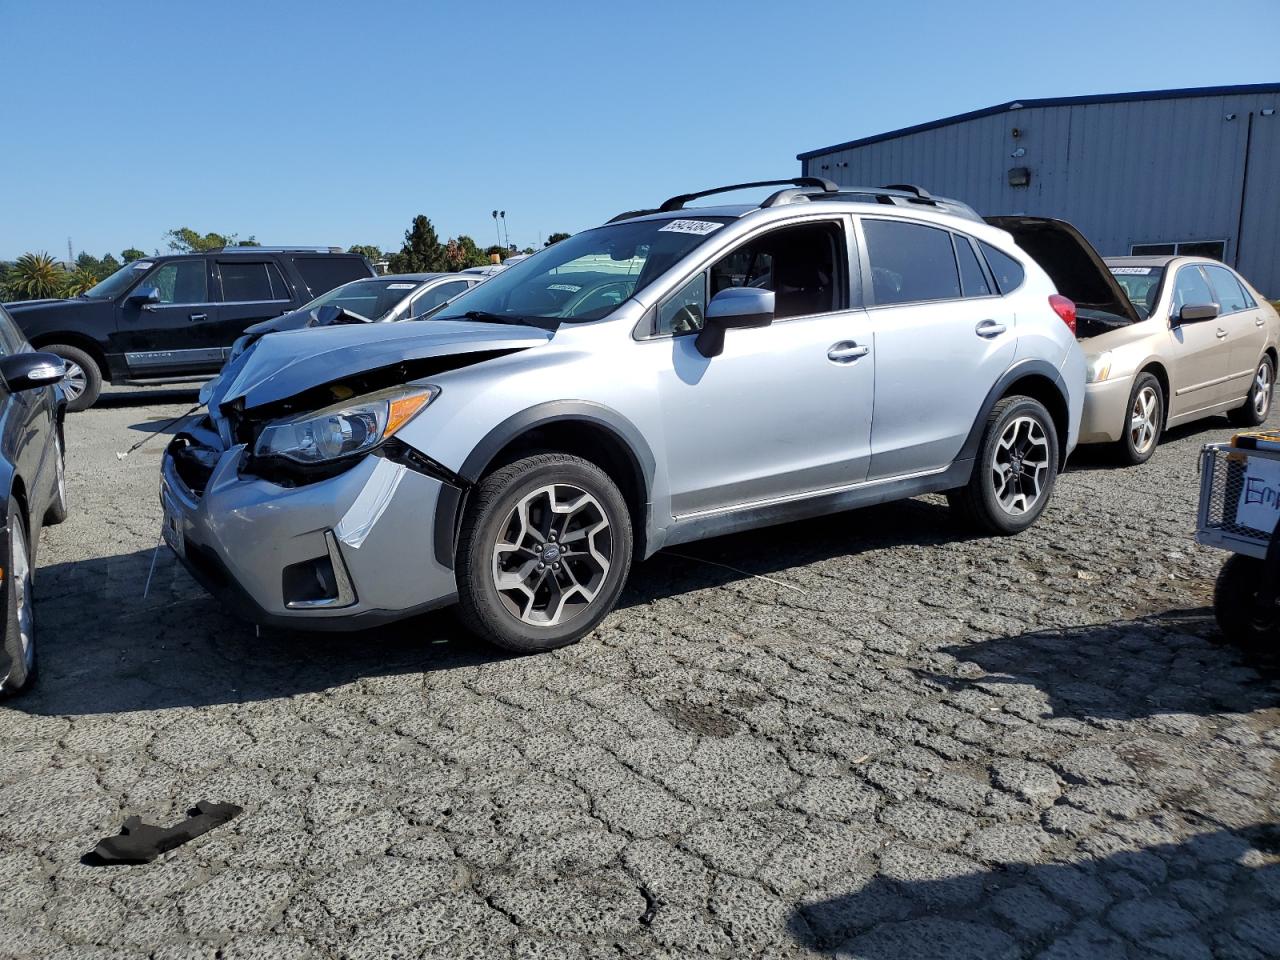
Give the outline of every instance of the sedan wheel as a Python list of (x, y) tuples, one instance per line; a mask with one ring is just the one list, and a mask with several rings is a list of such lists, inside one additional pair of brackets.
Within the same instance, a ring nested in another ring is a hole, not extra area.
[(1154, 387), (1146, 385), (1136, 394), (1130, 414), (1129, 435), (1134, 451), (1139, 455), (1145, 455), (1154, 447), (1159, 428), (1158, 417), (1160, 402), (1158, 392)]
[(1269, 361), (1263, 361), (1256, 372), (1252, 394), (1252, 403), (1255, 414), (1259, 422), (1265, 420), (1270, 408), (1274, 384), (1273, 379), (1274, 375)]
[(5, 573), (7, 598), (6, 625), (4, 636), (4, 654), (9, 666), (6, 674), (0, 678), (0, 696), (12, 695), (28, 687), (34, 678), (36, 667), (32, 575), (25, 523), (20, 506), (12, 498), (9, 503), (9, 546), (8, 569)]

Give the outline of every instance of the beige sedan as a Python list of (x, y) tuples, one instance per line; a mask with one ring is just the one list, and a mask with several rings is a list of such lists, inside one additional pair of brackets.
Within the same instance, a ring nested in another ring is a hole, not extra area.
[(1272, 400), (1280, 338), (1280, 316), (1255, 289), (1229, 267), (1208, 258), (1166, 257), (1107, 257), (1105, 263), (1134, 308), (1125, 315), (1080, 306), (1077, 333), (1088, 360), (1086, 396), (1080, 436), (1080, 443), (1112, 443), (1124, 463), (1141, 464), (1152, 456), (1163, 429), (1225, 412), (1240, 426), (1254, 426), (1266, 420)]

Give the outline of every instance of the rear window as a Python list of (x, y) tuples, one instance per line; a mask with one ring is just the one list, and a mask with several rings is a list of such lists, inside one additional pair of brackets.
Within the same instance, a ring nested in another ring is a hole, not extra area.
[(874, 298), (877, 305), (884, 305), (960, 298), (961, 294), (960, 280), (950, 233), (944, 230), (906, 222), (866, 219), (863, 223), (871, 268)]
[(1025, 271), (1023, 267), (1017, 260), (985, 242), (979, 240), (979, 245), (995, 278), (999, 291), (1002, 295), (1010, 293), (1019, 287), (1025, 279)]
[(310, 296), (315, 297), (344, 283), (372, 276), (370, 269), (363, 258), (355, 256), (298, 256), (293, 258), (293, 264), (310, 290)]

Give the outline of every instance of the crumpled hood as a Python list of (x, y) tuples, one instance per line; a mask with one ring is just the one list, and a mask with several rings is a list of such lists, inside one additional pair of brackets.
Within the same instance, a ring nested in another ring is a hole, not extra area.
[(257, 341), (224, 369), (208, 401), (211, 411), (242, 400), (245, 410), (290, 398), (300, 393), (359, 374), (408, 362), (478, 353), (509, 352), (545, 344), (554, 336), (550, 331), (529, 326), (457, 321), (433, 321), (404, 323), (344, 325), (276, 332)]

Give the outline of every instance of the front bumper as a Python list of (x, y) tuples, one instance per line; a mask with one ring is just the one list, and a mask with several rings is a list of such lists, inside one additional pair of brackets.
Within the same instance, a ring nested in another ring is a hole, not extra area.
[[(436, 559), (432, 526), (444, 482), (374, 454), (338, 476), (302, 486), (288, 487), (239, 473), (246, 451), (239, 445), (220, 454), (201, 492), (192, 489), (179, 473), (171, 444), (163, 458), (160, 494), (167, 528), (166, 538), (198, 581), (239, 615), (254, 622), (293, 629), (350, 630), (373, 626), (448, 604), (456, 598), (455, 574)], [(329, 557), (342, 588), (332, 605), (290, 604), (286, 599), (285, 568)]]
[(1085, 444), (1112, 442), (1122, 439), (1128, 412), (1128, 402), (1131, 389), (1131, 377), (1121, 378), (1086, 384), (1085, 397), (1080, 430), (1080, 442)]

